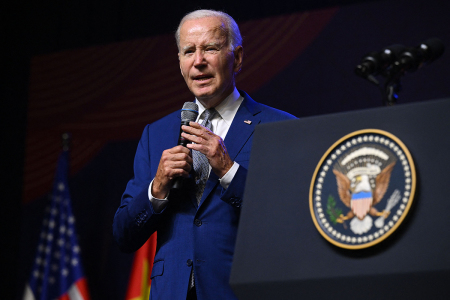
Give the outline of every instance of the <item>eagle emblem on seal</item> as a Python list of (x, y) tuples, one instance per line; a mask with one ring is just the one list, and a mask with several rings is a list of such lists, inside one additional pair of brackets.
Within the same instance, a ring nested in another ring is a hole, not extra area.
[(333, 168), (333, 172), (336, 178), (338, 194), (340, 199), (349, 209), (346, 215), (341, 214), (336, 220), (339, 223), (349, 220), (350, 224), (350, 229), (356, 234), (363, 234), (370, 230), (373, 225), (373, 221), (371, 217), (382, 217), (386, 219), (390, 212), (386, 210), (379, 211), (376, 206), (383, 198), (388, 188), (392, 171), (396, 163), (395, 156), (385, 149), (381, 149), (375, 145), (368, 145), (355, 149), (336, 162)]

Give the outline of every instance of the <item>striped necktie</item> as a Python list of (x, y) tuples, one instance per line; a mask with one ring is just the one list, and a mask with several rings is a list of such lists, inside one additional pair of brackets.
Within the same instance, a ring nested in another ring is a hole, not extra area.
[[(193, 165), (195, 173), (196, 190), (196, 194), (197, 204), (199, 204), (201, 200), (202, 196), (207, 180), (209, 176), (209, 164), (208, 160), (205, 155), (198, 151), (194, 150), (192, 151), (193, 159)], [(213, 108), (204, 111), (204, 119), (201, 125), (212, 131), (211, 121), (218, 112)]]
[[(194, 172), (195, 170), (196, 194), (197, 203), (199, 206), (202, 196), (207, 180), (209, 176), (209, 164), (208, 160), (205, 155), (198, 151), (192, 149)], [(212, 128), (211, 121), (218, 112), (213, 108), (204, 111), (204, 119), (201, 125), (211, 130)], [(189, 291), (195, 286), (194, 279), (194, 271), (192, 267), (189, 283)]]

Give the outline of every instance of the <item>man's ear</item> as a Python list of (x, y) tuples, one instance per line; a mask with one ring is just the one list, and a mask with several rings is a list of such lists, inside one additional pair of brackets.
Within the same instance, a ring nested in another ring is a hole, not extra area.
[(233, 52), (234, 56), (234, 70), (235, 74), (239, 73), (241, 70), (243, 62), (243, 57), (244, 53), (243, 48), (242, 46), (237, 46)]
[(184, 78), (184, 76), (181, 66), (180, 57), (180, 53), (178, 53), (179, 65), (181, 74)]

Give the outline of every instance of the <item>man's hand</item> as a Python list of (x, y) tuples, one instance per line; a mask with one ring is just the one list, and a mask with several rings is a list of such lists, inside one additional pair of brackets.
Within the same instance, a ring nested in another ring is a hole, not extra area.
[(220, 178), (221, 178), (227, 173), (234, 163), (229, 156), (224, 143), (221, 137), (215, 134), (208, 129), (195, 122), (190, 122), (190, 126), (182, 126), (183, 131), (182, 136), (195, 144), (189, 144), (186, 146), (190, 149), (196, 150), (204, 154), (208, 160), (213, 172)]
[(164, 199), (169, 192), (172, 185), (172, 180), (177, 177), (188, 177), (190, 172), (193, 161), (188, 148), (179, 145), (169, 149), (165, 150), (162, 154), (156, 175), (153, 181), (152, 190), (152, 195), (159, 199)]

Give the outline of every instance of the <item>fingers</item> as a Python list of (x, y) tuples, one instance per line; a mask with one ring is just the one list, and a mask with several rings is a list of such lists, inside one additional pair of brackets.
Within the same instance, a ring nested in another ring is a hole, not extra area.
[(208, 158), (213, 155), (215, 149), (219, 147), (222, 142), (221, 138), (213, 133), (208, 129), (196, 123), (190, 122), (195, 126), (183, 126), (183, 131), (182, 136), (194, 144), (187, 144), (187, 148), (199, 151), (207, 156)]
[(186, 146), (190, 149), (196, 150), (204, 154), (208, 160), (212, 168), (213, 172), (221, 178), (226, 174), (233, 164), (233, 162), (229, 156), (223, 140), (220, 136), (216, 135), (208, 129), (195, 122), (191, 122), (189, 126), (183, 126), (181, 130), (186, 131), (181, 135), (193, 143)]
[(176, 146), (176, 147), (163, 151), (158, 168), (157, 172), (154, 179), (152, 187), (152, 195), (157, 198), (165, 198), (168, 193), (170, 189), (172, 184), (172, 180), (177, 177), (188, 177), (191, 170), (192, 161), (192, 157), (190, 155), (190, 150), (185, 147), (181, 146)]
[(177, 146), (172, 148), (164, 151), (162, 157), (166, 158), (170, 161), (174, 161), (187, 160), (188, 162), (192, 162), (192, 158), (190, 154), (190, 150), (183, 146), (179, 145)]
[(214, 137), (216, 135), (213, 133), (207, 128), (195, 122), (190, 122), (190, 126), (182, 126), (182, 130), (183, 130), (182, 136), (186, 138), (190, 141), (196, 143), (200, 143), (204, 141), (202, 140), (207, 140)]
[(163, 175), (171, 180), (174, 178), (179, 176), (183, 176), (187, 177), (191, 168), (192, 162), (192, 158), (189, 149), (185, 147), (181, 146), (176, 146), (176, 147), (166, 150), (162, 154), (159, 167), (160, 167)]

